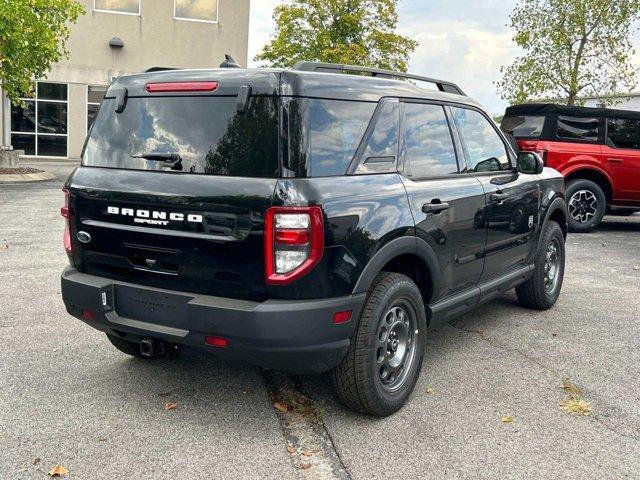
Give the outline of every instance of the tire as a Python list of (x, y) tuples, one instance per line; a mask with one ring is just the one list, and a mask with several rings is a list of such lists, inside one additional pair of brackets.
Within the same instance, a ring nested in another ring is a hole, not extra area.
[[(403, 406), (411, 394), (419, 376), (424, 355), (426, 336), (426, 316), (422, 296), (416, 284), (408, 277), (399, 273), (382, 272), (375, 280), (368, 294), (359, 323), (346, 356), (340, 365), (332, 371), (334, 387), (340, 400), (352, 410), (374, 416), (384, 417), (392, 414)], [(402, 368), (398, 363), (404, 360)]]
[[(542, 233), (534, 261), (534, 270), (532, 278), (522, 285), (516, 287), (517, 298), (521, 306), (528, 308), (540, 310), (546, 310), (554, 306), (559, 296), (562, 286), (565, 268), (565, 244), (563, 232), (559, 224), (553, 221), (549, 220)], [(547, 269), (547, 260), (549, 256), (551, 268)], [(552, 274), (553, 280), (548, 279)]]
[(599, 226), (606, 211), (607, 205), (606, 195), (600, 186), (592, 181), (583, 179), (571, 180), (567, 185), (566, 195), (569, 212), (568, 224), (570, 232), (584, 233), (592, 231)]

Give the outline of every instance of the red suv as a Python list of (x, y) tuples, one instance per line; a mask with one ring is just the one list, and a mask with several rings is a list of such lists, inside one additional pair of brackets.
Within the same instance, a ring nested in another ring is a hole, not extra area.
[(570, 230), (576, 232), (587, 232), (596, 228), (606, 213), (618, 215), (630, 215), (640, 210), (640, 112), (609, 109), (566, 106), (551, 104), (523, 104), (507, 108), (500, 129), (516, 138), (520, 150), (537, 152), (543, 158), (545, 165), (560, 171), (565, 178)]

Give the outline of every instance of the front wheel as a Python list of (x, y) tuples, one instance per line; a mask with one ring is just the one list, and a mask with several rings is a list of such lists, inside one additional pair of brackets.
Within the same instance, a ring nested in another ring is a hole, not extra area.
[(600, 186), (594, 182), (589, 180), (580, 179), (570, 181), (567, 186), (566, 194), (569, 216), (568, 223), (570, 231), (582, 233), (589, 232), (597, 228), (601, 222), (606, 210), (606, 198), (605, 194)]
[(426, 330), (426, 318), (423, 300), (419, 289), (411, 279), (404, 275), (396, 273), (382, 272), (376, 279), (369, 293), (357, 329), (346, 357), (333, 372), (334, 385), (339, 398), (351, 409), (374, 416), (388, 416), (400, 409), (408, 399), (414, 388), (420, 372), (425, 348)]
[(550, 220), (542, 232), (534, 261), (534, 269), (533, 276), (524, 284), (516, 287), (516, 292), (519, 303), (525, 307), (540, 310), (547, 310), (555, 304), (560, 294), (563, 282), (565, 267), (565, 242), (563, 233), (559, 224)]

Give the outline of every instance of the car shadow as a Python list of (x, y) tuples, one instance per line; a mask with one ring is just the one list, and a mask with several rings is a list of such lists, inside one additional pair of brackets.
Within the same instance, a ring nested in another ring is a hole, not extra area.
[(636, 214), (631, 216), (624, 217), (616, 216), (605, 216), (598, 228), (599, 231), (640, 231), (640, 215)]

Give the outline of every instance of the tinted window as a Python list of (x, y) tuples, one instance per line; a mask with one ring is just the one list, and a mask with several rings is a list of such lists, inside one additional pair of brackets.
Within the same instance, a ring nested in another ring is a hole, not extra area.
[(640, 151), (640, 120), (620, 119), (608, 119), (608, 140), (610, 145), (614, 148), (635, 149)]
[(373, 130), (367, 140), (367, 144), (361, 157), (361, 162), (356, 173), (380, 173), (396, 171), (396, 160), (398, 149), (399, 125), (399, 103), (396, 101), (388, 101), (381, 104)]
[(452, 108), (454, 117), (460, 131), (461, 138), (468, 158), (470, 170), (474, 172), (485, 172), (506, 170), (511, 168), (505, 145), (491, 122), (483, 115), (477, 111), (463, 108)]
[(308, 99), (295, 99), (289, 103), (285, 120), (288, 130), (287, 140), (289, 147), (289, 154), (285, 161), (285, 166), (299, 176), (336, 176), (345, 174), (363, 137), (377, 104), (361, 102), (332, 100)]
[(129, 98), (125, 110), (119, 114), (115, 113), (115, 99), (105, 99), (96, 119), (83, 156), (83, 165), (146, 170), (169, 170), (161, 162), (131, 157), (153, 153), (178, 153), (182, 159), (180, 171), (200, 174), (261, 177), (272, 177), (278, 174), (278, 100), (273, 97), (252, 97), (249, 110), (244, 114), (237, 114), (236, 97), (156, 97), (151, 98)]
[(503, 132), (511, 134), (517, 138), (538, 138), (541, 136), (545, 120), (545, 116), (511, 116), (509, 117), (505, 117), (501, 123), (501, 128)]
[(438, 105), (416, 104), (406, 103), (405, 107), (404, 128), (404, 141), (405, 169), (407, 176), (418, 177), (445, 175), (459, 172), (450, 128), (443, 107)]
[(556, 135), (559, 138), (589, 141), (596, 141), (598, 137), (599, 124), (599, 120), (595, 118), (582, 118), (563, 116), (558, 116)]

